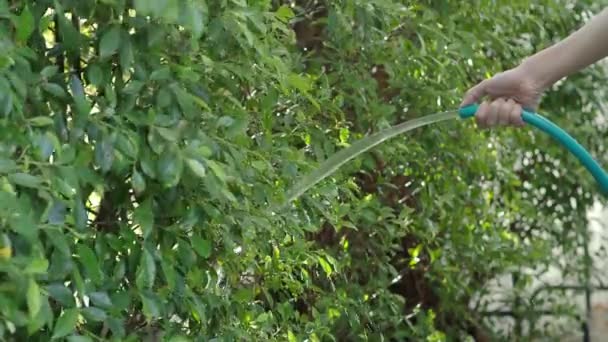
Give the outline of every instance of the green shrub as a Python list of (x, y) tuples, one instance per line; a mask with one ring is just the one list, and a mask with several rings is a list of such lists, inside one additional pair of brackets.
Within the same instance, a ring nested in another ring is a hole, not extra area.
[[(456, 106), (464, 89), (485, 76), (516, 64), (520, 59), (562, 37), (582, 23), (584, 11), (597, 9), (585, 2), (555, 1), (540, 6), (533, 1), (498, 2), (424, 1), (360, 0), (320, 2), (164, 0), (0, 0), (0, 213), (2, 232), (0, 255), (0, 335), (3, 340), (168, 340), (420, 340), (438, 341), (467, 334), (479, 337), (494, 333), (481, 316), (484, 306), (467, 304), (498, 274), (552, 263), (551, 250), (561, 248), (571, 271), (580, 273), (580, 230), (594, 193), (592, 180), (574, 159), (546, 137), (528, 130), (481, 133), (470, 123), (448, 122), (399, 137), (350, 163), (281, 212), (271, 213), (269, 206), (282, 201), (289, 186), (331, 154), (364, 135), (399, 122)], [(592, 124), (604, 93), (597, 86), (606, 73), (595, 67), (554, 88), (541, 108), (596, 153), (603, 152), (606, 132)], [(526, 168), (513, 171), (517, 160), (525, 160)]]

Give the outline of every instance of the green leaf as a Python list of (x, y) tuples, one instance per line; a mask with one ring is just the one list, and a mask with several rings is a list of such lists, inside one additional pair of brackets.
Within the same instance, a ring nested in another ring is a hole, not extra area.
[(78, 309), (66, 309), (63, 313), (58, 319), (53, 332), (52, 338), (55, 339), (59, 338), (64, 337), (71, 333), (75, 330), (78, 318)]
[(72, 255), (67, 255), (60, 251), (56, 249), (55, 250), (52, 255), (50, 260), (50, 264), (48, 272), (50, 280), (56, 281), (60, 279), (63, 279), (71, 273), (75, 269), (75, 265), (72, 259)]
[(197, 160), (193, 159), (187, 159), (186, 163), (192, 172), (196, 175), (201, 178), (204, 178), (206, 174), (206, 170), (202, 163)]
[[(9, 223), (10, 228), (30, 241), (36, 238), (39, 227), (37, 220), (32, 216), (34, 215), (32, 205), (27, 195), (16, 197), (9, 193), (0, 191), (0, 203), (5, 206), (5, 208), (12, 211), (10, 215), (4, 214), (4, 221)], [(8, 201), (12, 201), (9, 203), (1, 203)]]
[(290, 74), (288, 78), (289, 83), (294, 87), (299, 90), (306, 93), (312, 89), (312, 85), (309, 79), (306, 78), (297, 74)]
[(241, 117), (241, 118), (236, 119), (234, 124), (229, 127), (226, 132), (226, 137), (232, 139), (236, 137), (241, 134), (245, 134), (249, 124), (249, 121), (245, 118)]
[(70, 254), (70, 250), (66, 237), (67, 236), (62, 233), (64, 232), (59, 232), (55, 230), (46, 230), (45, 232), (52, 244), (55, 248), (65, 255), (69, 255)]
[(117, 150), (126, 156), (135, 160), (139, 155), (139, 147), (137, 137), (133, 135), (121, 134), (117, 134), (116, 146)]
[(235, 121), (232, 117), (228, 116), (223, 116), (218, 119), (218, 126), (223, 127), (227, 127), (231, 126), (234, 122)]
[(43, 134), (37, 135), (34, 137), (35, 143), (38, 148), (37, 152), (42, 161), (47, 161), (55, 150), (60, 144), (56, 136), (50, 131), (47, 131)]
[(11, 93), (7, 93), (1, 94), (0, 92), (0, 115), (6, 116), (10, 114), (13, 110), (13, 94)]
[(42, 17), (41, 17), (39, 22), (38, 25), (38, 31), (40, 34), (44, 34), (45, 31), (49, 29), (53, 20), (53, 16), (44, 16)]
[(90, 279), (95, 283), (99, 283), (102, 277), (97, 257), (92, 249), (85, 245), (79, 244), (77, 248), (78, 255), (81, 263)]
[(121, 27), (117, 25), (113, 25), (108, 31), (106, 31), (103, 35), (100, 41), (99, 52), (101, 59), (105, 59), (111, 56), (118, 51), (118, 49), (120, 46), (121, 31)]
[(332, 269), (330, 264), (322, 257), (318, 257), (318, 259), (319, 263), (328, 277), (331, 276), (332, 272)]
[(36, 117), (33, 117), (28, 120), (32, 126), (38, 127), (42, 127), (51, 125), (55, 122), (54, 121), (51, 117), (45, 116), (40, 116)]
[(17, 165), (13, 160), (9, 159), (0, 159), (0, 173), (8, 173), (13, 172), (17, 169)]
[(173, 87), (173, 91), (176, 97), (178, 103), (183, 112), (185, 117), (189, 119), (193, 118), (194, 115), (198, 112), (194, 103), (193, 96), (184, 90), (178, 87)]
[(156, 263), (151, 253), (145, 248), (142, 251), (141, 260), (137, 275), (137, 284), (140, 289), (150, 288), (153, 287), (156, 277)]
[(123, 90), (122, 92), (125, 94), (132, 95), (136, 95), (140, 93), (143, 88), (145, 84), (143, 81), (135, 80), (131, 80), (126, 86)]
[(39, 332), (46, 325), (52, 327), (53, 314), (47, 299), (45, 296), (41, 296), (41, 304), (39, 312), (36, 316), (31, 318), (27, 324), (27, 331), (30, 336), (34, 334), (35, 332)]
[(160, 260), (162, 270), (167, 282), (167, 284), (170, 290), (174, 290), (176, 285), (176, 276), (177, 278), (176, 271), (174, 265), (174, 260), (168, 260), (167, 256), (166, 256)]
[(47, 259), (39, 258), (33, 258), (25, 268), (24, 271), (25, 274), (41, 274), (46, 273), (47, 269), (48, 269), (49, 263)]
[(133, 46), (130, 39), (129, 35), (124, 34), (122, 38), (122, 42), (119, 53), (120, 65), (123, 72), (127, 72), (132, 65), (134, 61), (134, 55)]
[(27, 304), (29, 312), (30, 318), (32, 318), (36, 316), (40, 310), (41, 306), (41, 295), (39, 286), (33, 278), (30, 278), (29, 282), (26, 296), (27, 300)]
[(152, 4), (151, 6), (154, 16), (159, 17), (165, 17), (167, 14), (167, 8), (168, 6), (171, 2), (175, 3), (174, 1), (168, 0), (158, 0), (151, 2)]
[(152, 201), (149, 197), (139, 205), (135, 210), (133, 216), (134, 223), (138, 225), (142, 231), (145, 240), (148, 236), (152, 233), (154, 225), (154, 215), (152, 205)]
[(224, 170), (222, 165), (212, 160), (207, 160), (206, 163), (207, 165), (213, 172), (221, 181), (226, 181), (227, 178)]
[(5, 261), (11, 259), (13, 255), (13, 250), (12, 243), (10, 239), (7, 234), (3, 233), (1, 234), (0, 235), (0, 260)]
[(29, 174), (23, 173), (15, 173), (9, 175), (8, 178), (12, 183), (18, 185), (31, 188), (36, 188), (40, 186), (44, 182), (43, 179), (38, 176), (34, 176)]
[(16, 37), (18, 42), (24, 43), (27, 41), (35, 29), (35, 20), (32, 13), (27, 5), (26, 5), (23, 10), (20, 16), (16, 20)]
[(184, 2), (181, 9), (180, 14), (180, 23), (185, 27), (191, 31), (194, 39), (200, 38), (203, 32), (204, 28), (207, 23), (207, 18), (205, 13), (208, 13), (205, 2)]
[(295, 14), (291, 8), (287, 5), (282, 5), (277, 9), (276, 14), (277, 18), (281, 19), (280, 20), (285, 22), (295, 17)]
[(142, 302), (144, 315), (150, 320), (161, 316), (161, 303), (159, 298), (152, 293), (144, 292), (140, 294)]
[(148, 143), (153, 152), (159, 155), (163, 153), (165, 149), (165, 142), (161, 139), (160, 135), (157, 130), (150, 130), (148, 135), (147, 136)]
[(293, 332), (290, 329), (288, 332), (288, 342), (297, 342), (297, 339)]
[(126, 310), (130, 307), (132, 298), (129, 296), (133, 294), (130, 292), (120, 291), (112, 294), (111, 298), (113, 305), (113, 307), (117, 309), (118, 310)]
[(150, 75), (150, 80), (155, 81), (161, 81), (168, 80), (171, 76), (171, 71), (170, 67), (166, 66), (164, 66), (160, 68), (153, 71)]
[[(0, 57), (0, 70), (3, 70), (8, 68), (14, 65), (15, 63), (14, 59), (9, 56), (3, 55), (1, 56)], [(6, 91), (6, 89), (3, 90)]]
[(191, 249), (191, 244), (182, 239), (178, 239), (178, 259), (181, 265), (183, 265), (187, 268), (192, 266), (195, 262), (196, 256), (195, 252)]
[(115, 317), (109, 317), (106, 322), (110, 329), (114, 337), (119, 340), (122, 338), (124, 338), (126, 334), (125, 329), (125, 322), (122, 320)]
[(112, 141), (109, 136), (105, 136), (101, 141), (98, 141), (95, 145), (95, 158), (96, 164), (100, 166), (102, 172), (106, 173), (110, 170), (113, 164), (114, 160), (114, 146)]
[(177, 141), (179, 137), (179, 132), (177, 128), (171, 129), (163, 127), (157, 127), (155, 128), (159, 135), (161, 136), (168, 141), (173, 142)]
[(192, 340), (185, 336), (180, 335), (176, 335), (169, 338), (168, 342), (191, 342)]
[[(51, 183), (52, 188), (56, 190), (60, 194), (64, 196), (69, 199), (72, 199), (76, 194), (77, 190), (73, 182), (76, 182), (72, 176), (74, 176), (71, 169), (69, 172), (60, 172), (64, 175), (55, 177), (51, 179), (52, 185)], [(59, 199), (55, 199), (55, 204), (65, 207), (68, 202)], [(54, 210), (61, 210), (57, 215), (62, 214), (61, 221), (65, 218), (65, 209), (61, 207)]]
[(83, 126), (83, 121), (89, 114), (91, 110), (90, 104), (87, 100), (83, 85), (79, 78), (73, 75), (70, 80), (70, 88), (78, 116), (79, 124)]
[(86, 208), (83, 200), (77, 195), (74, 199), (73, 215), (75, 228), (79, 230), (79, 231), (83, 231), (87, 229), (88, 223), (88, 216)]
[(85, 292), (85, 288), (84, 279), (83, 279), (81, 274), (79, 268), (73, 268), (72, 277), (75, 289), (75, 292), (78, 293), (84, 294)]
[(154, 1), (146, 0), (136, 0), (134, 1), (136, 12), (137, 10), (138, 14), (144, 15), (148, 15), (152, 13), (154, 4)]
[(59, 283), (54, 284), (46, 285), (46, 289), (52, 298), (60, 303), (66, 307), (71, 307), (75, 306), (75, 300), (72, 291), (63, 284)]
[(142, 156), (140, 160), (140, 165), (143, 172), (146, 175), (152, 179), (156, 179), (155, 160), (156, 162), (154, 155), (147, 150), (143, 150)]
[(171, 105), (172, 101), (172, 96), (170, 92), (165, 88), (163, 88), (158, 91), (156, 99), (156, 105), (160, 108), (165, 108)]
[(165, 22), (172, 23), (178, 23), (179, 12), (180, 2), (172, 0), (162, 0), (162, 2), (166, 3), (165, 7), (160, 14), (155, 14), (158, 16), (163, 19), (164, 19)]
[(212, 155), (213, 157), (213, 152), (209, 147), (205, 146), (201, 146), (197, 149), (196, 153), (200, 156), (204, 158), (210, 158)]
[(87, 67), (87, 76), (90, 83), (96, 86), (102, 86), (104, 83), (104, 76), (103, 71), (99, 65), (97, 64), (92, 64)]
[(140, 194), (144, 192), (146, 188), (146, 183), (144, 178), (142, 174), (136, 170), (134, 170), (131, 178), (133, 190), (134, 190), (136, 194)]
[(114, 280), (121, 280), (125, 276), (126, 270), (126, 266), (124, 261), (122, 260), (121, 260), (117, 262), (114, 268), (112, 276)]
[(55, 1), (55, 9), (58, 14), (57, 18), (59, 22), (59, 31), (61, 35), (62, 42), (65, 44), (65, 48), (71, 53), (75, 54), (78, 50), (80, 45), (80, 32), (76, 30), (75, 26), (68, 20), (59, 4)]
[(108, 309), (112, 307), (112, 302), (110, 298), (107, 293), (108, 292), (93, 292), (88, 294), (88, 295), (91, 300), (93, 304), (99, 307)]
[(57, 74), (59, 67), (56, 65), (51, 65), (43, 68), (43, 69), (40, 73), (41, 77), (47, 79)]
[(42, 83), (41, 85), (42, 89), (49, 93), (50, 94), (58, 98), (63, 99), (67, 98), (67, 94), (63, 87), (57, 84), (53, 83)]
[(233, 295), (237, 302), (244, 303), (251, 302), (254, 298), (254, 294), (252, 289), (248, 288), (241, 288), (236, 291)]
[(210, 257), (212, 249), (212, 245), (210, 241), (195, 235), (191, 239), (191, 245), (198, 255), (205, 259)]
[(72, 76), (70, 79), (70, 89), (74, 98), (80, 100), (85, 100), (85, 93), (84, 88), (80, 79), (76, 76)]
[(87, 307), (83, 309), (82, 308), (81, 313), (84, 317), (86, 319), (91, 321), (100, 322), (104, 321), (107, 317), (107, 315), (105, 311), (101, 309), (94, 307)]
[(27, 96), (28, 92), (28, 86), (23, 78), (19, 77), (17, 73), (8, 73), (8, 77), (16, 93), (19, 97), (24, 98)]
[(251, 164), (252, 167), (261, 172), (265, 172), (268, 168), (268, 166), (266, 162), (262, 161), (253, 161)]
[(50, 208), (48, 211), (48, 218), (47, 220), (50, 225), (61, 226), (65, 223), (65, 221), (67, 214), (67, 206), (62, 202), (58, 200), (54, 200), (50, 206)]
[(54, 149), (53, 143), (49, 136), (45, 135), (36, 135), (34, 138), (34, 143), (38, 149), (34, 151), (36, 151), (36, 155), (39, 156), (42, 161), (47, 161), (53, 153)]
[(93, 342), (93, 341), (90, 337), (86, 336), (76, 335), (71, 335), (73, 336), (68, 336), (67, 339), (68, 342)]
[(183, 159), (179, 153), (171, 152), (167, 152), (162, 154), (159, 160), (157, 169), (159, 178), (162, 183), (165, 187), (173, 187), (177, 185), (180, 181), (183, 169)]

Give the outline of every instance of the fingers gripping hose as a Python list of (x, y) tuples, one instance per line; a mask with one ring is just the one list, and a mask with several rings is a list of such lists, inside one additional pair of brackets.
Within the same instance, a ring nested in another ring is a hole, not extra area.
[[(608, 174), (593, 158), (587, 150), (583, 147), (572, 137), (569, 134), (549, 120), (538, 114), (531, 111), (523, 110), (522, 115), (523, 121), (545, 132), (560, 143), (574, 155), (578, 158), (578, 159), (592, 175), (597, 182), (602, 193), (608, 197)], [(478, 104), (473, 104), (459, 109), (459, 116), (464, 119), (473, 117), (478, 109)]]

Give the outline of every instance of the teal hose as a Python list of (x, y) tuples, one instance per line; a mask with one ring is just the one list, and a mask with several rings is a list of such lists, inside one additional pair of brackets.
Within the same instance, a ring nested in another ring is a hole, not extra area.
[[(575, 156), (593, 176), (597, 182), (601, 191), (604, 196), (608, 196), (608, 174), (593, 158), (587, 150), (583, 147), (572, 137), (569, 134), (549, 120), (538, 114), (527, 110), (523, 110), (522, 115), (523, 121), (543, 131), (559, 142)], [(478, 109), (478, 104), (473, 104), (459, 109), (459, 114), (462, 119), (470, 118), (474, 116)]]

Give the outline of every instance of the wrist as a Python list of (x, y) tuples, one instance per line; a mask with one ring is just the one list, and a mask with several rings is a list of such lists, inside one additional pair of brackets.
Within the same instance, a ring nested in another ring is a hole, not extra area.
[(552, 67), (552, 63), (544, 61), (546, 56), (540, 55), (535, 55), (525, 59), (517, 68), (520, 69), (521, 74), (533, 85), (533, 87), (543, 91), (547, 89), (560, 79), (563, 78)]

